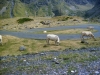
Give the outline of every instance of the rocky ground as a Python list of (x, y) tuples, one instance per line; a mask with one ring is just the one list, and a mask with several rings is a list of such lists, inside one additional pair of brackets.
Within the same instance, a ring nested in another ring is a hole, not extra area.
[(80, 49), (66, 49), (62, 51), (50, 51), (44, 52), (33, 54), (20, 55), (14, 56), (15, 55), (11, 56), (1, 56), (0, 59), (0, 75), (100, 75), (100, 47), (92, 48), (93, 47), (89, 48), (84, 48), (84, 47)]

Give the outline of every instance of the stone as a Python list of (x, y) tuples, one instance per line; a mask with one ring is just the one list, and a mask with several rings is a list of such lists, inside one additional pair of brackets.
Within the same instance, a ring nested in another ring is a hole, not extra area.
[(81, 43), (89, 44), (87, 41), (83, 40), (81, 40)]
[(26, 50), (26, 47), (22, 45), (23, 46), (20, 46), (19, 50), (22, 51)]
[(99, 74), (99, 71), (95, 71), (95, 74)]
[(47, 31), (43, 31), (43, 33), (47, 33)]
[(85, 43), (85, 41), (83, 40), (81, 40), (81, 43)]

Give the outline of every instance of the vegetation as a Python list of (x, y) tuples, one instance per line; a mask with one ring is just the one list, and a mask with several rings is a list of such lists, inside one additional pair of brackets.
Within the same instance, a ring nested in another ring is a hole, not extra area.
[(28, 21), (33, 21), (33, 19), (27, 18), (20, 18), (22, 19), (18, 19), (17, 21), (20, 25), (21, 24)]
[[(59, 30), (53, 30), (49, 31), (48, 29), (47, 34), (53, 34), (51, 33), (56, 34), (81, 34), (82, 31), (89, 30), (87, 29), (83, 28), (85, 29), (71, 29)], [(39, 32), (35, 32), (33, 33), (39, 34), (43, 33), (42, 34), (44, 33), (40, 31)], [(92, 32), (97, 32), (97, 30), (93, 30)]]
[[(0, 18), (7, 18), (9, 17), (10, 19), (11, 15), (9, 14), (13, 14), (14, 17), (20, 17), (18, 16), (24, 17), (29, 16), (42, 17), (46, 17), (50, 16), (51, 17), (56, 16), (69, 15), (73, 16), (74, 15), (80, 16), (84, 16), (85, 12), (86, 11), (92, 8), (94, 6), (90, 4), (83, 5), (85, 4), (79, 5), (81, 4), (78, 4), (79, 2), (77, 0), (75, 3), (75, 5), (73, 0), (71, 4), (69, 3), (71, 2), (69, 1), (64, 1), (50, 0), (52, 1), (40, 0), (31, 1), (25, 0), (15, 0), (13, 1), (14, 3), (14, 7), (12, 7), (12, 1), (13, 0), (0, 0), (0, 9), (3, 9), (1, 8), (7, 6), (7, 10), (2, 14), (2, 17), (0, 14)], [(65, 18), (63, 19), (64, 21), (68, 19), (69, 18)], [(13, 8), (12, 12), (11, 13), (11, 8)], [(67, 4), (70, 4), (70, 6), (69, 8), (69, 5)], [(77, 2), (78, 2), (78, 3), (76, 3)]]
[[(80, 39), (76, 40), (61, 40), (61, 42), (59, 46), (55, 46), (55, 45), (54, 41), (50, 41), (50, 45), (45, 44), (47, 43), (46, 42), (45, 40), (39, 40), (29, 39), (19, 38), (11, 36), (6, 36), (8, 35), (4, 36), (3, 37), (3, 45), (0, 45), (0, 56), (11, 55), (20, 55), (30, 53), (36, 53), (44, 51), (49, 51), (56, 50), (57, 51), (67, 49), (65, 48), (72, 49), (82, 48), (93, 47), (99, 47), (100, 45), (100, 40), (99, 42), (100, 38), (97, 38), (98, 41), (94, 41), (93, 39), (87, 40), (89, 43), (90, 44), (81, 43)], [(22, 44), (23, 45), (27, 48), (26, 49), (25, 51), (20, 51), (19, 48)], [(46, 45), (48, 46), (44, 47)], [(49, 59), (49, 57), (46, 58)]]
[(66, 21), (74, 18), (71, 16), (55, 16), (57, 17), (53, 17), (53, 19), (57, 19), (59, 21)]
[(63, 17), (62, 19), (58, 19), (58, 21), (65, 21), (69, 19), (69, 17)]
[(74, 62), (78, 62), (91, 61), (97, 60), (97, 56), (94, 56), (88, 53), (76, 53), (72, 54), (74, 53), (70, 53), (66, 55), (64, 54), (63, 56), (62, 54), (58, 56), (58, 57), (63, 59), (65, 62), (69, 62), (73, 61)]
[(4, 5), (5, 5), (6, 0), (0, 0), (0, 10), (3, 6)]

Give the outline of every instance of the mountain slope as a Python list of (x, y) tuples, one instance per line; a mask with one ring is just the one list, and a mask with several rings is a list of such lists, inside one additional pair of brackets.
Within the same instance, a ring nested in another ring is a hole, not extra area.
[(0, 18), (13, 17), (24, 16), (22, 17), (29, 16), (41, 16), (43, 17), (52, 16), (50, 17), (54, 16), (69, 15), (74, 15), (83, 16), (85, 12), (86, 11), (92, 8), (93, 8), (93, 7), (95, 3), (95, 1), (93, 0), (2, 0), (3, 4), (4, 3), (1, 7), (0, 5)]
[[(7, 18), (12, 17), (16, 17), (21, 16), (19, 17), (23, 16), (27, 16), (26, 11), (30, 10), (29, 9), (27, 5), (21, 2), (19, 1), (21, 0), (8, 0), (3, 2), (6, 2), (4, 5), (0, 6), (1, 10), (0, 11), (0, 18)], [(32, 15), (31, 12), (30, 13), (29, 11), (30, 15)]]
[(97, 0), (97, 1), (94, 7), (86, 12), (86, 17), (92, 18), (96, 17), (99, 18), (100, 16), (100, 0)]

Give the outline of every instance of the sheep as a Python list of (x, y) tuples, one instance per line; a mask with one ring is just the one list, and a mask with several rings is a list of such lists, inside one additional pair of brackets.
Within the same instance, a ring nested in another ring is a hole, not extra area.
[(2, 35), (0, 35), (0, 44), (2, 44)]
[(90, 31), (82, 31), (81, 34), (81, 39), (85, 40), (84, 39), (83, 37), (85, 36), (88, 37), (92, 37), (96, 42), (96, 38), (95, 40), (93, 33)]
[(88, 30), (93, 30), (95, 28), (92, 26), (87, 27)]
[(59, 37), (57, 36), (59, 35), (51, 34), (47, 34), (47, 39), (46, 40), (47, 44), (49, 44), (49, 40), (55, 41), (55, 44), (58, 45), (59, 45), (60, 41)]

